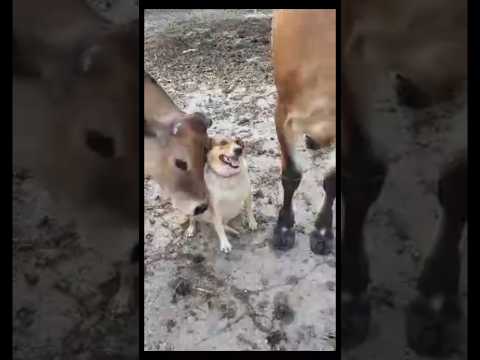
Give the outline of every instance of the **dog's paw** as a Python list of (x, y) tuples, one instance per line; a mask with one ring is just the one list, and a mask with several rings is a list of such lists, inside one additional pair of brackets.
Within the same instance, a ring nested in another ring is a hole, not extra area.
[(229, 243), (231, 242), (226, 241), (225, 242), (221, 242), (220, 247), (221, 251), (225, 253), (230, 253), (232, 248), (231, 244)]
[(249, 229), (253, 231), (257, 230), (258, 226), (258, 225), (255, 219), (253, 218), (249, 219), (248, 220), (248, 225)]

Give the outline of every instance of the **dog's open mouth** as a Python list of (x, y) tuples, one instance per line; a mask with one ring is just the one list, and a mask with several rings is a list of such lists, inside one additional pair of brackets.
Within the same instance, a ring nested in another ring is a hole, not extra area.
[(219, 158), (225, 164), (235, 169), (239, 168), (240, 164), (239, 160), (238, 158), (230, 157), (227, 156), (222, 154)]

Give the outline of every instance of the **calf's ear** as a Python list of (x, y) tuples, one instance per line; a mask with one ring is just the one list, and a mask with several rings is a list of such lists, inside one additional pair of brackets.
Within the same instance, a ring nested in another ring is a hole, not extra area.
[(153, 127), (153, 126), (152, 122), (144, 119), (144, 137), (147, 138), (152, 138), (156, 137), (156, 133)]
[(162, 146), (166, 145), (168, 141), (169, 133), (172, 131), (167, 127), (162, 125), (155, 121), (148, 120), (144, 119), (144, 140), (152, 140), (158, 143)]

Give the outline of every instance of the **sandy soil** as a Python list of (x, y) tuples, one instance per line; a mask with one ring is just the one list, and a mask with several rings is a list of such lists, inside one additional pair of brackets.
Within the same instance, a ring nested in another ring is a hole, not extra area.
[(328, 152), (314, 156), (305, 151), (303, 144), (299, 144), (301, 162), (305, 169), (305, 179), (295, 196), (297, 227), (297, 246), (287, 253), (276, 253), (268, 245), (281, 201), (280, 162), (273, 118), (276, 96), (269, 55), (271, 10), (227, 10), (223, 11), (146, 11), (145, 16), (145, 68), (167, 91), (178, 105), (187, 111), (202, 111), (214, 121), (209, 133), (240, 136), (247, 144), (247, 158), (253, 186), (256, 218), (260, 229), (251, 233), (240, 217), (231, 224), (242, 232), (240, 238), (230, 237), (233, 247), (232, 253), (226, 256), (220, 252), (218, 240), (212, 226), (203, 224), (194, 239), (185, 239), (183, 217), (173, 210), (164, 193), (151, 181), (145, 180), (145, 350), (334, 350), (336, 334), (335, 317), (335, 256), (317, 257), (309, 251), (308, 235), (312, 228), (312, 222), (323, 200), (320, 184), (324, 173), (333, 164), (334, 153)]
[[(110, 317), (106, 311), (109, 301), (118, 287), (118, 279), (115, 275), (114, 264), (87, 245), (85, 239), (79, 236), (73, 219), (69, 219), (68, 214), (64, 214), (61, 219), (48, 195), (27, 170), (16, 168), (13, 177), (13, 297), (14, 359), (49, 359), (138, 359), (138, 315), (128, 315), (121, 318)], [(135, 1), (89, 1), (105, 16), (118, 22), (127, 21), (138, 16), (138, 9), (135, 5)]]

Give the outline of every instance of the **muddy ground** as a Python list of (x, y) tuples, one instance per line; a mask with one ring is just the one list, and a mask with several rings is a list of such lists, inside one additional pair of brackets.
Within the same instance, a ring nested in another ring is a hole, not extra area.
[(240, 238), (230, 237), (233, 249), (231, 254), (225, 255), (219, 251), (219, 243), (212, 226), (203, 224), (194, 239), (186, 239), (183, 233), (185, 229), (182, 216), (173, 210), (166, 197), (153, 182), (145, 180), (145, 350), (334, 350), (336, 341), (335, 256), (315, 256), (309, 249), (308, 234), (312, 229), (314, 216), (322, 203), (324, 195), (320, 185), (325, 171), (334, 163), (332, 151), (314, 156), (299, 145), (301, 161), (305, 168), (305, 177), (295, 197), (297, 225), (297, 246), (287, 253), (276, 253), (268, 245), (281, 201), (280, 160), (273, 119), (276, 96), (269, 53), (271, 10), (228, 10), (224, 11), (146, 11), (145, 16), (145, 68), (165, 89), (179, 106), (187, 111), (203, 111), (214, 123), (208, 134), (223, 134), (241, 137), (247, 144), (247, 156), (254, 192), (255, 214), (260, 229), (251, 233), (240, 217), (231, 224), (241, 232)]
[[(138, 313), (114, 318), (107, 311), (109, 302), (118, 287), (118, 280), (112, 260), (103, 257), (79, 235), (75, 222), (65, 214), (60, 218), (49, 196), (27, 169), (14, 168), (13, 180), (13, 298), (14, 360), (91, 359), (138, 359)], [(138, 8), (134, 0), (107, 1), (91, 0), (90, 2), (102, 15), (117, 22), (126, 22), (138, 16)]]

